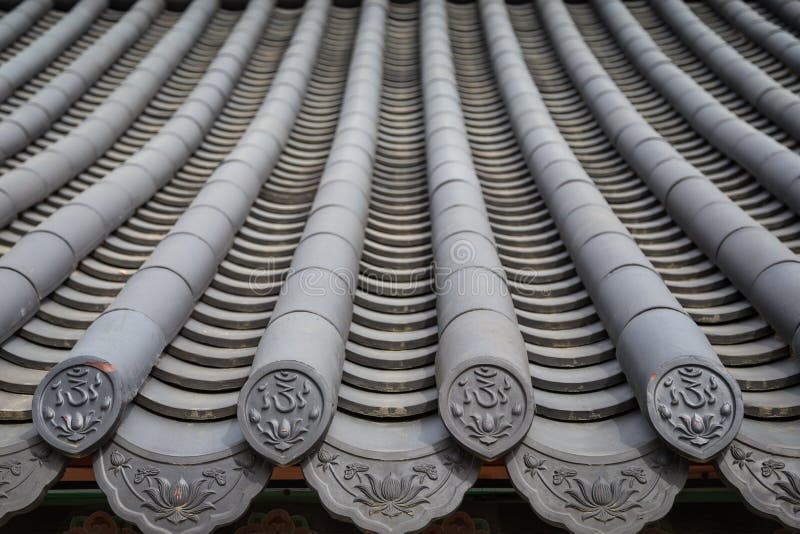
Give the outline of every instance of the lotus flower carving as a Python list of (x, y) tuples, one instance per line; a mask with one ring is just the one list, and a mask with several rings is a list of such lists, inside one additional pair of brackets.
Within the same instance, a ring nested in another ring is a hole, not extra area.
[(508, 430), (512, 428), (512, 424), (506, 421), (504, 415), (500, 415), (496, 417), (489, 412), (481, 414), (471, 414), (470, 417), (473, 420), (465, 425), (471, 432), (470, 436), (476, 438), (482, 443), (486, 445), (492, 445), (501, 438), (509, 435)]
[(322, 415), (323, 398), (320, 388), (304, 374), (299, 372), (282, 370), (267, 374), (259, 383), (250, 389), (246, 399), (243, 414), (248, 422), (252, 438), (267, 446), (272, 453), (276, 450), (282, 459), (289, 449), (307, 439), (309, 433), (313, 433)]
[[(515, 484), (527, 495), (535, 495), (532, 499), (560, 514), (568, 514), (575, 524), (608, 523), (612, 522), (627, 523), (628, 527), (639, 525), (649, 509), (661, 502), (657, 496), (664, 479), (661, 474), (668, 465), (674, 465), (675, 459), (661, 458), (662, 452), (654, 451), (646, 460), (642, 458), (635, 462), (626, 462), (613, 469), (598, 473), (595, 466), (560, 464), (557, 459), (545, 455), (533, 454), (534, 449), (527, 449), (531, 452), (514, 456), (510, 471), (516, 479)], [(606, 531), (604, 526), (595, 526), (591, 530)]]
[(790, 471), (784, 471), (783, 473), (787, 479), (775, 482), (774, 486), (784, 493), (776, 497), (777, 500), (786, 502), (792, 505), (792, 509), (793, 513), (797, 513), (800, 508), (800, 476)]
[(542, 471), (546, 470), (545, 463), (545, 459), (540, 459), (530, 454), (525, 454), (523, 458), (523, 462), (526, 467), (525, 473), (532, 475), (537, 471)]
[(142, 504), (143, 507), (153, 510), (157, 513), (156, 520), (164, 519), (176, 525), (188, 520), (197, 522), (199, 514), (207, 510), (214, 509), (214, 505), (207, 500), (216, 492), (203, 488), (207, 481), (203, 478), (198, 479), (189, 484), (182, 478), (173, 486), (171, 482), (165, 478), (159, 477), (154, 477), (156, 485), (143, 490), (143, 493), (149, 497), (150, 501)]
[(302, 440), (302, 435), (309, 431), (303, 423), (302, 419), (296, 419), (292, 423), (286, 418), (279, 419), (273, 419), (266, 421), (265, 425), (257, 425), (259, 429), (265, 437), (265, 442), (271, 445), (280, 451), (288, 450), (294, 444)]
[[(449, 504), (449, 499), (441, 496), (449, 493), (448, 482), (453, 480), (454, 474), (475, 464), (471, 459), (465, 458), (462, 450), (454, 446), (449, 451), (412, 462), (404, 461), (391, 461), (394, 465), (392, 469), (386, 469), (386, 463), (380, 461), (373, 463), (371, 459), (346, 453), (338, 454), (325, 445), (306, 466), (316, 468), (311, 472), (322, 479), (323, 484), (336, 488), (335, 500), (346, 495), (353, 499), (338, 503), (362, 519), (375, 516), (374, 521), (385, 521), (396, 525), (409, 524), (417, 525), (415, 529), (424, 525), (419, 521), (433, 510)], [(423, 503), (431, 505), (422, 507)]]
[(80, 365), (62, 370), (52, 378), (41, 399), (40, 412), (42, 417), (49, 425), (57, 438), (75, 447), (102, 427), (104, 414), (111, 410), (113, 403), (113, 387), (109, 379), (101, 372), (87, 366)]
[(641, 505), (635, 502), (630, 502), (631, 497), (638, 491), (623, 479), (619, 479), (609, 482), (601, 476), (593, 482), (591, 486), (580, 478), (574, 480), (577, 489), (569, 489), (564, 493), (571, 497), (574, 502), (568, 503), (566, 507), (576, 509), (583, 513), (583, 520), (594, 519), (604, 524), (616, 519), (625, 520), (624, 513)]
[(57, 430), (58, 437), (63, 438), (73, 443), (81, 441), (90, 433), (97, 430), (96, 426), (102, 421), (96, 418), (94, 410), (91, 410), (85, 415), (78, 411), (63, 414), (60, 421), (56, 419), (56, 412), (52, 409), (48, 407), (44, 409), (44, 416)]
[[(738, 467), (738, 472), (745, 478), (741, 481), (749, 485), (753, 480), (769, 493), (769, 498), (786, 503), (791, 507), (791, 514), (797, 514), (800, 510), (800, 475), (788, 469), (785, 462), (772, 458), (765, 458), (760, 460), (760, 471), (753, 468), (757, 461), (752, 450), (748, 450), (736, 444), (732, 444), (729, 449), (732, 465)], [(752, 481), (748, 480), (747, 476), (752, 477)]]
[(731, 445), (730, 450), (731, 455), (733, 458), (733, 464), (737, 466), (742, 470), (747, 464), (755, 461), (752, 457), (752, 451), (747, 451), (735, 445)]
[(683, 414), (678, 416), (679, 423), (675, 428), (678, 433), (680, 438), (687, 440), (691, 443), (698, 446), (702, 446), (706, 444), (712, 439), (719, 436), (724, 429), (723, 425), (715, 422), (715, 416), (711, 414), (698, 415), (696, 412), (691, 415)]
[[(256, 458), (249, 452), (245, 451), (232, 457), (213, 460), (213, 463), (187, 464), (160, 463), (156, 465), (145, 463), (144, 459), (119, 448), (115, 448), (103, 456), (108, 462), (107, 470), (122, 481), (115, 485), (119, 493), (115, 497), (117, 503), (123, 502), (123, 507), (141, 515), (152, 529), (159, 530), (155, 525), (162, 525), (168, 532), (179, 531), (177, 526), (185, 523), (187, 527), (194, 523), (204, 525), (208, 522), (212, 523), (228, 516), (227, 506), (221, 506), (217, 514), (203, 514), (209, 510), (216, 510), (219, 502), (234, 501), (245, 505), (240, 489), (242, 483), (249, 484), (247, 474), (259, 468)], [(132, 509), (126, 503), (135, 503), (140, 509)]]
[(524, 417), (525, 409), (524, 405), (525, 393), (517, 381), (505, 370), (492, 366), (480, 366), (468, 369), (461, 374), (450, 389), (448, 403), (449, 409), (448, 418), (459, 421), (459, 427), (463, 428), (468, 437), (478, 441), (487, 451), (498, 441), (511, 435), (514, 430), (516, 421)]
[(322, 448), (317, 453), (317, 458), (318, 462), (317, 466), (321, 468), (324, 472), (338, 465), (337, 459), (340, 455), (331, 453), (328, 449)]
[(682, 366), (674, 369), (665, 374), (654, 393), (654, 407), (658, 417), (654, 422), (656, 428), (672, 434), (673, 446), (686, 447), (694, 451), (706, 449), (713, 450), (719, 438), (730, 432), (736, 419), (734, 412), (735, 396), (730, 386), (717, 371), (699, 366)]
[(116, 449), (111, 453), (109, 458), (111, 466), (107, 469), (116, 475), (123, 473), (125, 469), (131, 469), (130, 459), (125, 456), (122, 452)]
[(370, 508), (370, 515), (378, 513), (388, 517), (396, 517), (403, 514), (413, 517), (413, 508), (421, 504), (430, 502), (419, 494), (429, 488), (420, 483), (418, 474), (412, 474), (399, 478), (391, 473), (379, 481), (370, 473), (363, 474), (369, 484), (359, 484), (354, 487), (362, 493), (364, 497), (356, 497), (355, 502), (364, 504)]

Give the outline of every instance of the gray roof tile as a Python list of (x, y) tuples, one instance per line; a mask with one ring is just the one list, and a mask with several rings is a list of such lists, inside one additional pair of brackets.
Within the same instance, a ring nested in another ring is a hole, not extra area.
[[(688, 458), (714, 460), (722, 476), (756, 509), (797, 528), (792, 485), (800, 456), (796, 429), (799, 401), (797, 277), (800, 224), (797, 220), (796, 39), (800, 15), (794, 3), (772, 2), (563, 3), (557, 0), (505, 5), (501, 0), (467, 3), (366, 1), (359, 9), (310, 0), (301, 8), (257, 0), (234, 12), (212, 0), (195, 2), (178, 14), (155, 0), (142, 0), (121, 12), (84, 0), (67, 13), (27, 0), (0, 20), (0, 151), (0, 287), (0, 460), (24, 466), (0, 504), (0, 521), (35, 505), (58, 478), (68, 456), (95, 454), (95, 475), (115, 511), (147, 532), (208, 532), (239, 517), (270, 477), (270, 464), (298, 463), (331, 514), (378, 532), (412, 532), (454, 509), (477, 477), (480, 458), (504, 457), (513, 484), (541, 517), (576, 532), (634, 532), (665, 514), (686, 478)], [(190, 500), (176, 507), (174, 491)]]

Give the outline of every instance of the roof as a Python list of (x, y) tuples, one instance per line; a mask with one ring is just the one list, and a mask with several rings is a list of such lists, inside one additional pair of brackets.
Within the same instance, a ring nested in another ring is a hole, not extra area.
[(24, 0), (0, 17), (0, 342), (0, 521), (37, 506), (71, 457), (92, 457), (97, 481), (117, 514), (148, 532), (206, 533), (239, 517), (269, 480), (272, 465), (301, 464), (305, 479), (331, 514), (375, 532), (411, 532), (456, 509), (484, 461), (502, 460), (514, 485), (542, 519), (575, 532), (635, 532), (666, 514), (686, 479), (689, 461), (711, 462), (750, 507), (793, 528), (800, 527), (799, 345), (800, 141), (800, 2), (780, 0), (681, 2), (535, 0), (529, 3), (364, 0), (360, 6), (310, 0), (301, 5), (252, 0), (245, 7), (195, 0), (178, 11), (161, 0), (139, 0), (127, 8), (101, 0), (80, 0), (66, 11), (48, 0)]

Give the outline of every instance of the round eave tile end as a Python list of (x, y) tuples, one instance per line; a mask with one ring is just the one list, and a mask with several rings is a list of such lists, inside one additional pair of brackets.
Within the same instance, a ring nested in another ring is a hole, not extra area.
[(741, 391), (733, 378), (722, 369), (691, 361), (667, 369), (650, 381), (647, 393), (647, 413), (656, 431), (668, 445), (689, 460), (705, 462), (715, 457), (731, 443), (738, 433), (744, 414)]
[(243, 388), (238, 405), (237, 414), (240, 426), (245, 437), (253, 449), (272, 463), (278, 465), (291, 465), (303, 459), (323, 439), (334, 413), (334, 398), (319, 375), (314, 369), (298, 362), (280, 362), (280, 366), (268, 365), (253, 374)]
[(35, 427), (44, 440), (62, 454), (72, 457), (83, 457), (95, 452), (113, 433), (119, 424), (122, 405), (119, 381), (112, 364), (96, 358), (86, 357), (71, 359), (53, 368), (39, 385), (34, 393), (32, 414)]
[(504, 455), (520, 443), (527, 433), (533, 420), (534, 409), (531, 387), (526, 387), (513, 370), (494, 363), (469, 366), (462, 370), (440, 391), (447, 391), (439, 399), (439, 410), (445, 424), (452, 435), (463, 447), (484, 460), (491, 461)]

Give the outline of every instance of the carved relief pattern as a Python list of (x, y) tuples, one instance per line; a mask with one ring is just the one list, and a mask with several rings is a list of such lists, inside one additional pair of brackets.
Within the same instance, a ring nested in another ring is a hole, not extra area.
[(686, 476), (686, 463), (675, 454), (665, 450), (660, 450), (633, 461), (599, 467), (568, 463), (540, 453), (524, 445), (512, 457), (508, 464), (510, 474), (516, 487), (529, 498), (538, 513), (577, 532), (637, 532), (646, 523), (656, 520), (668, 511)]
[(758, 450), (735, 441), (727, 450), (719, 461), (723, 475), (748, 497), (748, 503), (771, 515), (776, 515), (782, 521), (793, 527), (800, 526), (800, 467), (794, 459), (781, 457)]
[(246, 404), (247, 420), (265, 446), (281, 453), (304, 441), (311, 430), (311, 426), (320, 419), (322, 407), (322, 394), (318, 386), (305, 374), (295, 371), (282, 371), (268, 373), (251, 390), (247, 397)]
[(56, 482), (60, 475), (66, 462), (64, 457), (53, 452), (51, 448), (42, 442), (34, 446), (15, 453), (0, 457), (0, 525), (7, 516), (25, 508), (43, 497), (49, 487)]
[(110, 497), (112, 506), (120, 516), (135, 522), (145, 531), (160, 532), (208, 532), (210, 524), (223, 524), (231, 521), (247, 509), (250, 499), (258, 493), (266, 482), (269, 471), (263, 461), (249, 450), (211, 463), (194, 465), (175, 465), (151, 462), (139, 457), (112, 443), (110, 447), (103, 450), (95, 469), (99, 481), (114, 487), (115, 492), (103, 488)]
[(51, 449), (44, 445), (40, 445), (35, 448), (28, 450), (25, 459), (15, 456), (7, 457), (0, 460), (0, 500), (6, 500), (32, 476), (37, 468), (45, 464), (52, 453)]
[(523, 391), (516, 379), (504, 370), (493, 366), (481, 366), (463, 371), (450, 389), (448, 400), (451, 415), (460, 422), (470, 438), (479, 442), (488, 449), (498, 441), (511, 435), (518, 421), (524, 417), (525, 403)]
[[(475, 458), (465, 453), (460, 448), (452, 448), (438, 454), (414, 460), (392, 462), (384, 461), (374, 462), (345, 453), (326, 444), (304, 463), (304, 471), (311, 484), (320, 492), (323, 502), (335, 515), (344, 516), (339, 510), (354, 510), (356, 514), (348, 513), (347, 517), (363, 529), (391, 532), (406, 532), (424, 527), (430, 520), (448, 513), (460, 503), (462, 494), (475, 480), (479, 466)], [(327, 491), (320, 487), (317, 481), (321, 482)]]
[(717, 373), (706, 368), (693, 366), (683, 366), (672, 370), (663, 376), (655, 392), (656, 411), (663, 423), (671, 428), (676, 438), (697, 448), (701, 449), (727, 432), (733, 421), (733, 395), (726, 383)]
[(109, 378), (101, 371), (91, 366), (81, 365), (64, 369), (51, 379), (42, 397), (41, 403), (42, 417), (49, 424), (54, 435), (63, 442), (74, 446), (96, 431), (102, 423), (104, 414), (111, 409), (113, 401), (113, 387)]

